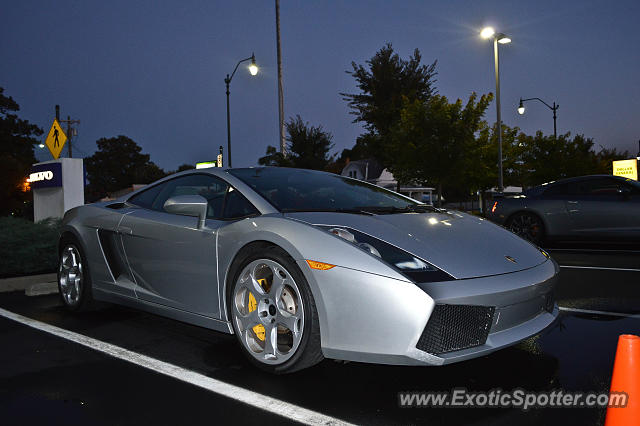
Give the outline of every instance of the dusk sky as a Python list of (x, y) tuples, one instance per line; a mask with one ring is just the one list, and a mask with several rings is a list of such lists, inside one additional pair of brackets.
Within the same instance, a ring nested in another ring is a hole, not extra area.
[[(92, 154), (97, 138), (125, 135), (136, 141), (157, 165), (169, 171), (182, 164), (214, 159), (220, 145), (226, 146), (225, 74), (231, 73), (238, 60), (255, 54), (261, 73), (252, 78), (244, 65), (239, 68), (231, 84), (231, 123), (233, 166), (254, 166), (268, 145), (278, 146), (277, 83), (275, 14), (274, 1), (4, 1), (0, 18), (0, 86), (21, 105), (21, 116), (48, 130), (54, 117), (54, 104), (61, 104), (61, 115), (81, 120), (73, 156)], [(355, 91), (355, 79), (346, 73), (352, 61), (363, 63), (389, 41), (404, 59), (417, 47), (427, 65), (437, 59), (437, 91), (452, 101), (461, 97), (465, 102), (471, 92), (486, 93), (495, 91), (492, 44), (479, 38), (480, 28), (488, 24), (512, 37), (512, 44), (501, 46), (502, 122), (531, 134), (539, 129), (550, 135), (553, 131), (552, 112), (540, 103), (528, 102), (525, 116), (516, 113), (518, 98), (539, 97), (549, 103), (558, 102), (558, 133), (580, 133), (595, 140), (596, 147), (616, 147), (636, 154), (640, 137), (640, 1), (620, 1), (346, 1), (281, 1), (285, 118), (300, 114), (303, 119), (334, 134), (335, 153), (352, 146), (361, 131), (339, 93)], [(490, 105), (485, 118), (495, 122), (495, 104)], [(39, 151), (40, 160), (51, 159), (47, 149)]]

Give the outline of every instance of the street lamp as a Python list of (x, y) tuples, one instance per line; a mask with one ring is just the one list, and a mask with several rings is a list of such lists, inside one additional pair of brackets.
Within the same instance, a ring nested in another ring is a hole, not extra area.
[(496, 80), (496, 104), (498, 139), (499, 174), (499, 181), (498, 188), (499, 192), (503, 192), (504, 188), (503, 183), (503, 170), (502, 147), (502, 128), (501, 119), (500, 96), (499, 58), (498, 48), (498, 44), (507, 44), (511, 42), (511, 39), (503, 33), (496, 33), (492, 27), (486, 27), (481, 31), (480, 36), (484, 39), (493, 39), (494, 49), (495, 78)]
[(554, 102), (552, 107), (541, 99), (536, 97), (537, 98), (532, 98), (524, 99), (520, 98), (519, 106), (517, 110), (520, 115), (523, 115), (525, 112), (524, 102), (532, 100), (537, 100), (544, 104), (547, 107), (553, 111), (554, 131), (554, 139), (557, 139), (557, 128), (556, 123), (557, 115), (556, 113), (559, 106)]
[(235, 67), (231, 75), (227, 74), (225, 80), (226, 87), (227, 125), (228, 147), (227, 155), (228, 157), (228, 165), (230, 169), (232, 167), (231, 154), (230, 122), (230, 114), (229, 101), (230, 93), (229, 86), (236, 71), (239, 65), (244, 62), (251, 60), (251, 63), (248, 68), (251, 75), (254, 76), (258, 73), (258, 67), (255, 60), (255, 56), (253, 53), (251, 57), (240, 60)]

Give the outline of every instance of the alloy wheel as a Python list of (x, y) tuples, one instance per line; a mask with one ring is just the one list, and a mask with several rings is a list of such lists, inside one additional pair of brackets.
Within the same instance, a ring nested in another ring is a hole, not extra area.
[(246, 350), (260, 362), (271, 365), (282, 364), (291, 358), (299, 346), (302, 339), (304, 324), (304, 307), (300, 291), (295, 281), (287, 269), (275, 261), (268, 259), (259, 259), (253, 261), (244, 267), (236, 283), (232, 300), (232, 313), (234, 322), (241, 341)]
[(66, 304), (70, 306), (76, 306), (80, 300), (83, 282), (83, 269), (82, 260), (79, 252), (76, 247), (69, 245), (63, 249), (60, 259), (59, 272), (59, 283), (62, 296)]
[(541, 238), (543, 230), (542, 229), (542, 225), (539, 219), (532, 215), (528, 214), (520, 214), (513, 218), (510, 223), (509, 228), (512, 232), (532, 242), (539, 242)]

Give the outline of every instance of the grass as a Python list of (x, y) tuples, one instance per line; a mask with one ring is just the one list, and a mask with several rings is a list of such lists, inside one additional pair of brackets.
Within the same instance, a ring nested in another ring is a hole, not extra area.
[(57, 251), (58, 231), (61, 223), (60, 219), (49, 219), (36, 223), (22, 218), (8, 217), (1, 217), (0, 222), (0, 278), (55, 272), (57, 267)]

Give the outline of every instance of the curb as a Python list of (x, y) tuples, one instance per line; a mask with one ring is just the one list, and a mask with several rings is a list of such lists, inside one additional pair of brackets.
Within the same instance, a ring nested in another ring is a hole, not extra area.
[(25, 296), (37, 296), (53, 294), (58, 293), (58, 286), (57, 282), (48, 282), (44, 283), (34, 284), (25, 289)]
[(44, 274), (10, 278), (0, 279), (0, 293), (7, 292), (26, 290), (32, 286), (47, 283), (55, 283), (57, 280), (57, 274), (53, 273), (48, 274)]

